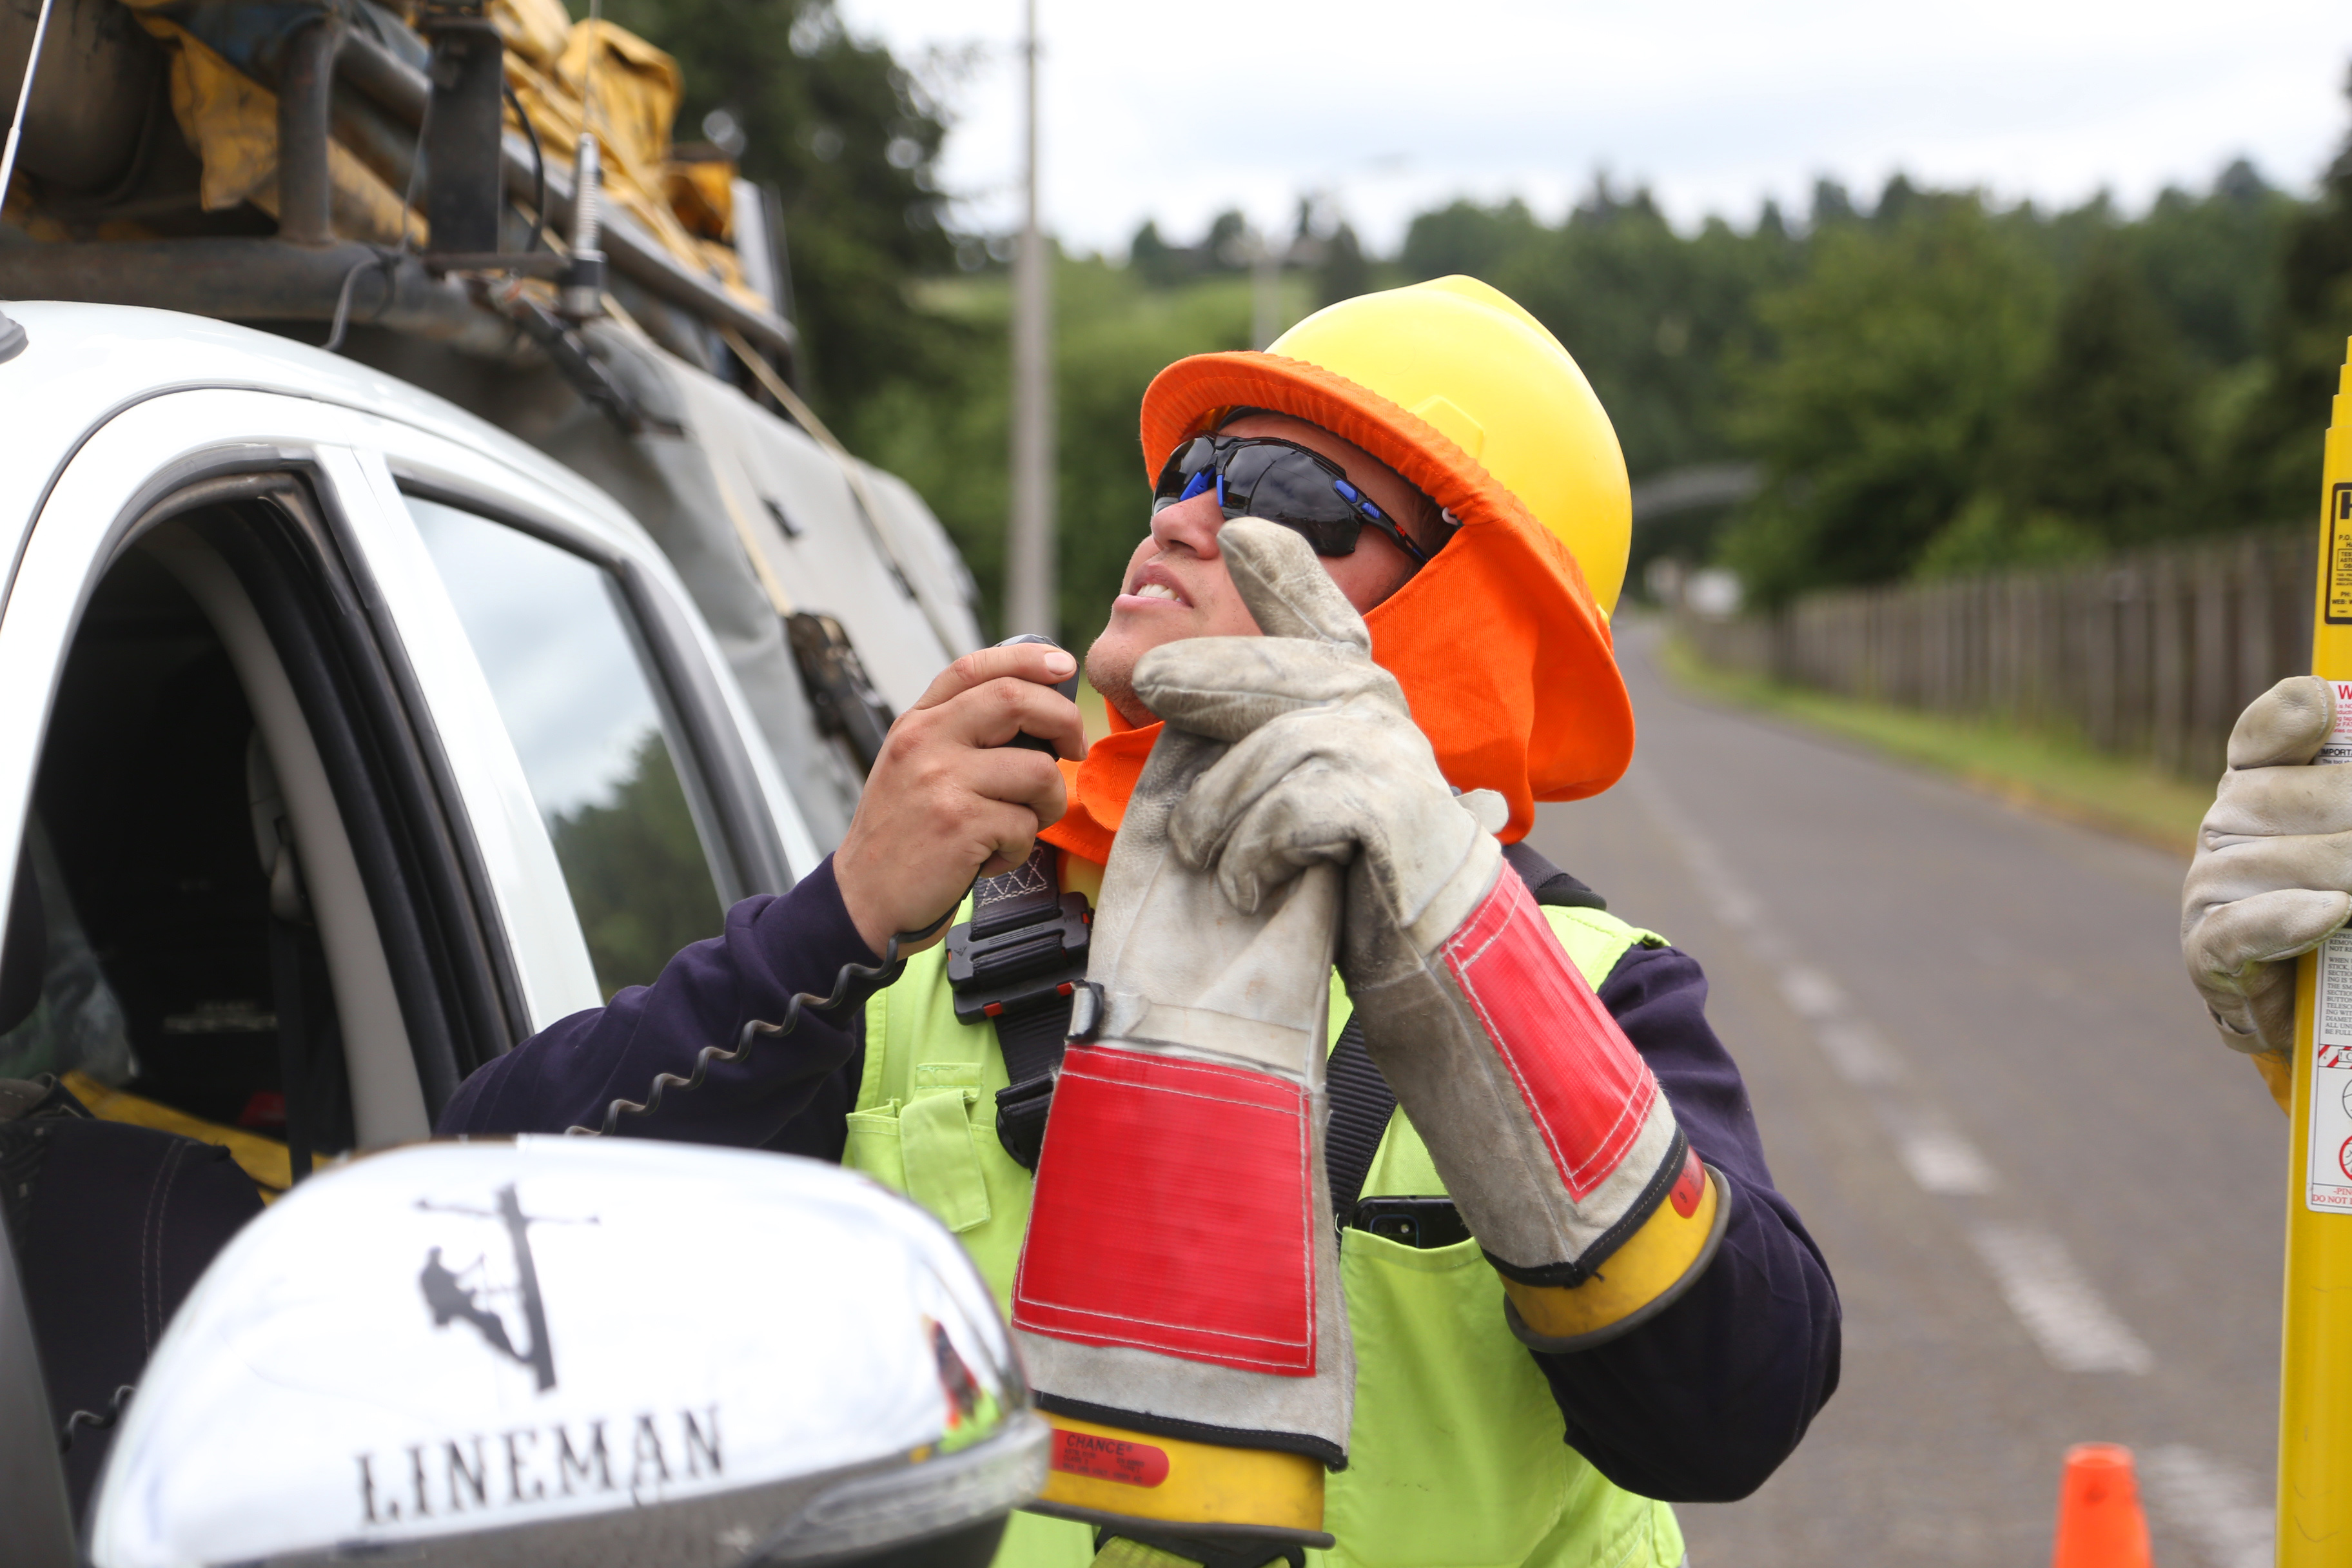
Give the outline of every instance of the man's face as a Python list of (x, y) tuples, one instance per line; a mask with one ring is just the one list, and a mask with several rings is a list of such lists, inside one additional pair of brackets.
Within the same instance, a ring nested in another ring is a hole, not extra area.
[[(1213, 490), (1160, 510), (1131, 556), (1107, 626), (1087, 653), (1086, 668), (1089, 682), (1132, 724), (1147, 724), (1153, 718), (1134, 697), (1131, 672), (1145, 651), (1193, 636), (1260, 636), (1259, 629), (1233, 584), (1216, 542), (1224, 521)], [(1222, 436), (1268, 437), (1291, 441), (1333, 461), (1388, 517), (1412, 519), (1427, 505), (1403, 479), (1368, 453), (1314, 425), (1282, 415), (1250, 415), (1220, 428)], [(1359, 612), (1368, 612), (1401, 587), (1413, 571), (1413, 561), (1379, 529), (1362, 529), (1353, 553), (1318, 558), (1335, 583)]]

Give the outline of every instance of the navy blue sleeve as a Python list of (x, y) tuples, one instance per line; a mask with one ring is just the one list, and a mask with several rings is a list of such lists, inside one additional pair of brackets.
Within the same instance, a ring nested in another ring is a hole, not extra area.
[[(829, 858), (786, 894), (747, 898), (728, 911), (722, 934), (679, 951), (650, 986), (624, 988), (607, 1005), (568, 1016), (467, 1077), (446, 1110), (436, 1129), (444, 1133), (559, 1132), (574, 1124), (598, 1128), (615, 1097), (645, 1103), (657, 1073), (689, 1077), (703, 1046), (731, 1048), (747, 1020), (781, 1020), (793, 994), (830, 994), (845, 966), (878, 966), (845, 910)], [(712, 1066), (707, 1082), (691, 1093), (672, 1086), (653, 1115), (621, 1117), (616, 1131), (625, 1135), (773, 1149), (838, 1160), (862, 1063), (864, 1003), (888, 976), (879, 973), (853, 984), (840, 1005), (824, 1013), (807, 1007), (791, 1034), (755, 1037), (747, 1061)]]
[(1774, 1189), (1742, 1077), (1703, 1014), (1707, 984), (1697, 963), (1675, 949), (1635, 949), (1620, 961), (1598, 994), (1656, 1076), (1694, 1149), (1726, 1178), (1729, 1218), (1716, 1258), (1686, 1293), (1653, 1320), (1597, 1348), (1571, 1354), (1536, 1354), (1566, 1420), (1566, 1439), (1615, 1484), (1642, 1496), (1670, 1501), (1730, 1501), (1752, 1493), (1793, 1449), (1839, 1381), (1842, 1312), (1829, 1269), (1791, 1205)]

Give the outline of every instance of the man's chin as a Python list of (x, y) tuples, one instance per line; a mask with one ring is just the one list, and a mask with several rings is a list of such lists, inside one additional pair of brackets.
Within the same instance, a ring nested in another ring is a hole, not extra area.
[(1107, 629), (1089, 648), (1083, 666), (1088, 682), (1113, 710), (1117, 710), (1129, 724), (1140, 728), (1157, 721), (1154, 716), (1137, 700), (1131, 681), (1136, 662), (1154, 643), (1137, 644), (1135, 639)]

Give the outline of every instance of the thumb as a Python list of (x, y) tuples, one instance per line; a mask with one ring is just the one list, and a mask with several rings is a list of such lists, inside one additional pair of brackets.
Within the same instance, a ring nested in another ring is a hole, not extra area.
[(2308, 763), (2329, 736), (2336, 717), (2333, 689), (2327, 682), (2309, 675), (2284, 679), (2248, 706), (2235, 723), (2228, 742), (2227, 763), (2231, 769), (2248, 769)]
[(2309, 952), (2342, 927), (2352, 911), (2352, 897), (2339, 891), (2288, 889), (2272, 890), (2216, 907), (2193, 925), (2184, 940), (2184, 956), (2193, 975), (2207, 984), (2242, 981), (2250, 966), (2274, 963)]
[(1310, 639), (1369, 654), (1371, 641), (1364, 622), (1324, 569), (1305, 539), (1289, 528), (1260, 520), (1244, 518), (1227, 523), (1217, 535), (1218, 551), (1227, 559), (1230, 576), (1262, 632), (1267, 637)]

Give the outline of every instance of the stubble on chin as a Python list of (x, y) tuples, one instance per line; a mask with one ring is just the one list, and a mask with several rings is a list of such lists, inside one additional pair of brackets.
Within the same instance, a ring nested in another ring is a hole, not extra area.
[(1124, 651), (1107, 647), (1109, 639), (1107, 632), (1089, 648), (1085, 664), (1086, 679), (1097, 693), (1130, 724), (1139, 728), (1156, 721), (1156, 717), (1137, 700), (1132, 683), (1135, 658), (1124, 656)]

